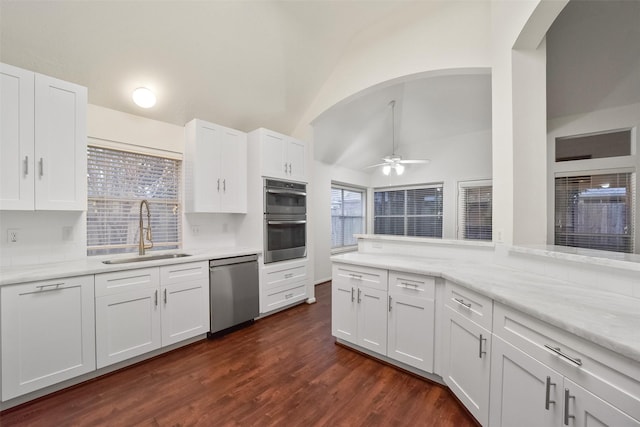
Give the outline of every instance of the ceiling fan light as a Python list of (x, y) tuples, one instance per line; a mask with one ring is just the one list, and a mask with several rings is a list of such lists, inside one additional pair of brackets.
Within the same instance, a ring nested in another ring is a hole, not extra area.
[(405, 169), (405, 167), (401, 164), (396, 164), (395, 169), (397, 175), (402, 175)]
[(384, 165), (382, 169), (382, 171), (384, 174), (385, 175), (389, 175), (391, 170), (391, 166), (389, 165)]

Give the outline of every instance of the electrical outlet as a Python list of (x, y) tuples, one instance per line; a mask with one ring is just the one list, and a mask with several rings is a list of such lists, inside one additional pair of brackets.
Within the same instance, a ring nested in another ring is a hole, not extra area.
[(200, 231), (200, 226), (198, 225), (192, 225), (191, 230), (192, 230), (192, 234), (195, 236), (199, 235)]
[(7, 243), (18, 243), (19, 239), (19, 230), (17, 229), (8, 229), (7, 232)]

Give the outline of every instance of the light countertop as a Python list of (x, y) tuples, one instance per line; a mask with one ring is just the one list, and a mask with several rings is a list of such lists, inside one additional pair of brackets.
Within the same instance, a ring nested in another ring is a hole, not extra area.
[(151, 256), (168, 253), (185, 253), (191, 255), (186, 257), (116, 264), (103, 264), (103, 260), (134, 257), (138, 254), (123, 254), (107, 256), (96, 256), (61, 262), (36, 264), (2, 268), (0, 272), (0, 286), (7, 285), (60, 278), (134, 269), (192, 262), (261, 253), (261, 249), (246, 247), (229, 247), (224, 248), (189, 250), (157, 251), (151, 252), (144, 256)]
[(419, 257), (400, 256), (352, 252), (331, 257), (332, 261), (364, 266), (439, 277), (452, 281), (491, 298), (495, 301), (502, 303), (636, 361), (640, 363), (640, 299), (604, 291), (581, 287), (575, 284), (535, 274), (491, 264), (476, 264), (465, 261)]

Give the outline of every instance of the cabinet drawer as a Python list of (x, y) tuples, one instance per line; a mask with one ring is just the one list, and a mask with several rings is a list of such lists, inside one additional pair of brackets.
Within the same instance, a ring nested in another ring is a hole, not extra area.
[[(620, 401), (618, 395), (622, 390), (626, 396), (633, 396), (632, 404), (619, 403), (618, 406), (626, 412), (640, 417), (640, 366), (635, 362), (598, 345), (589, 342), (575, 335), (496, 302), (494, 309), (494, 334), (541, 362), (606, 400), (612, 402)], [(604, 386), (607, 384), (616, 385), (613, 389)]]
[(491, 298), (479, 294), (473, 291), (447, 280), (445, 292), (445, 305), (483, 327), (489, 331), (492, 331), (492, 324), (493, 302)]
[(379, 269), (375, 268), (336, 263), (333, 270), (334, 280), (343, 280), (355, 286), (363, 286), (387, 291), (388, 287), (388, 270)]
[(392, 295), (402, 295), (430, 299), (435, 299), (435, 278), (430, 276), (425, 276), (400, 272), (390, 271), (389, 274), (389, 293)]
[(111, 295), (141, 289), (157, 288), (159, 284), (159, 271), (158, 267), (120, 271), (108, 273), (96, 274), (95, 279), (95, 293), (96, 297), (107, 295)]
[(197, 280), (208, 280), (208, 275), (209, 271), (208, 266), (208, 261), (197, 262), (180, 264), (169, 265), (160, 267), (160, 279), (163, 286)]
[(305, 299), (307, 295), (306, 286), (304, 282), (288, 285), (275, 289), (269, 289), (264, 292), (264, 297), (263, 312), (268, 312), (278, 308), (283, 307), (295, 302)]
[(307, 260), (300, 262), (284, 263), (265, 267), (263, 271), (263, 284), (265, 289), (274, 289), (283, 286), (304, 281), (307, 275)]

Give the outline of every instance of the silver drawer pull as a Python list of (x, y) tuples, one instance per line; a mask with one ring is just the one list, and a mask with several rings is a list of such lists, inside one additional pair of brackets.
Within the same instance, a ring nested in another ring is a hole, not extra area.
[(154, 303), (157, 308), (158, 305), (158, 290), (155, 290), (155, 292)]
[(548, 410), (550, 409), (550, 404), (554, 404), (555, 406), (555, 401), (550, 399), (550, 392), (551, 386), (556, 386), (556, 384), (551, 382), (551, 380), (550, 376), (546, 376), (546, 390), (545, 405), (545, 409)]
[(565, 388), (564, 399), (564, 425), (569, 425), (569, 420), (571, 419), (575, 419), (575, 415), (570, 415), (569, 412), (569, 400), (571, 399), (575, 399), (575, 396), (571, 396), (570, 393), (569, 389)]
[(354, 300), (354, 289), (352, 286), (351, 291), (351, 302), (354, 302), (355, 298)]
[(361, 303), (361, 289), (358, 288), (357, 295), (357, 302), (360, 303)]
[(361, 280), (362, 279), (362, 275), (351, 273), (350, 272), (349, 276), (354, 279), (357, 279)]
[(164, 303), (166, 306), (167, 302), (167, 288), (165, 288), (164, 291)]
[(285, 279), (289, 279), (289, 278), (293, 277), (293, 273), (286, 273), (284, 276)]
[(29, 172), (29, 167), (28, 156), (25, 156), (24, 161), (24, 176), (27, 176)]
[(40, 158), (39, 163), (39, 176), (42, 177), (43, 177), (44, 173), (44, 163), (43, 158)]
[(582, 362), (580, 358), (576, 358), (568, 355), (563, 352), (562, 351), (560, 347), (553, 347), (545, 343), (544, 347), (548, 349), (554, 353), (568, 360), (578, 366), (582, 366)]
[(483, 342), (486, 342), (487, 339), (482, 337), (484, 336), (481, 333), (479, 336), (479, 358), (482, 358), (483, 355), (486, 355), (486, 351), (483, 351)]
[(389, 294), (388, 298), (389, 302), (388, 300), (388, 311), (391, 312), (392, 310), (392, 298)]
[(461, 305), (469, 309), (471, 308), (471, 303), (465, 303), (463, 299), (459, 298), (454, 298), (455, 301)]
[(405, 288), (410, 289), (408, 288), (417, 290), (419, 286), (418, 284), (414, 283), (404, 282), (400, 282), (401, 285)]
[(55, 283), (57, 284), (42, 285), (38, 285), (36, 286), (40, 292), (52, 291), (56, 290), (60, 288), (60, 286), (64, 285), (64, 283)]
[(288, 294), (286, 294), (285, 297), (285, 299), (289, 299), (293, 297), (294, 294), (292, 293)]

